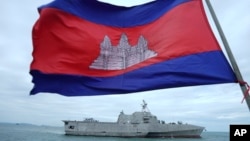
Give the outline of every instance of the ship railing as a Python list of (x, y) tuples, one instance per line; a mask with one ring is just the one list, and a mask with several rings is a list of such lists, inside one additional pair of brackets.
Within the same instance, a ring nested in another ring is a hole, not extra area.
[(100, 121), (93, 119), (95, 118), (85, 118), (83, 122), (92, 122), (90, 123), (94, 122), (98, 122)]

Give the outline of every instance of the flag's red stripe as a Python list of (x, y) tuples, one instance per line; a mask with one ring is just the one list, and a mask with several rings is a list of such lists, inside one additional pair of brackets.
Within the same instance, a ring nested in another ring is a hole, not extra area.
[[(193, 54), (218, 50), (221, 50), (211, 31), (203, 9), (201, 1), (192, 1), (180, 5), (170, 11), (156, 21), (146, 25), (129, 28), (117, 28), (93, 23), (59, 10), (50, 8), (46, 8), (41, 11), (41, 16), (35, 25), (33, 31), (33, 43), (35, 48), (33, 54), (34, 59), (31, 66), (31, 70), (39, 70), (44, 73), (81, 75), (90, 76), (113, 76), (118, 75), (146, 66), (168, 60)], [(124, 33), (128, 36), (130, 44), (133, 45), (137, 44), (139, 36), (142, 35), (148, 40), (148, 44), (150, 49), (158, 53), (158, 56), (147, 60), (142, 63), (132, 66), (126, 70), (106, 71), (89, 69), (90, 64), (98, 57), (100, 49), (100, 43), (102, 42), (105, 35), (109, 36), (113, 45), (117, 45), (122, 33)]]

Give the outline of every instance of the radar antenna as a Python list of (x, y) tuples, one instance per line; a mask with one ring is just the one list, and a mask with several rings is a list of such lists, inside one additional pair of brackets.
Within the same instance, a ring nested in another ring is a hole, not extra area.
[(142, 106), (142, 112), (150, 112), (147, 106), (147, 102), (146, 104), (145, 100), (143, 100), (143, 104), (141, 104)]

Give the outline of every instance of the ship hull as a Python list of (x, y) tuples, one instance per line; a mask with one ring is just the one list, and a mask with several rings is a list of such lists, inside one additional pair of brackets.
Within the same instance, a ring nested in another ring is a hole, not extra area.
[(165, 125), (159, 124), (121, 124), (109, 122), (86, 123), (85, 122), (77, 121), (76, 121), (64, 121), (65, 123), (65, 135), (88, 136), (113, 137), (122, 137), (131, 138), (135, 137), (144, 138), (198, 138), (202, 137), (200, 136), (204, 128), (203, 127), (185, 124), (180, 125), (164, 124)]
[(201, 136), (202, 130), (200, 129), (196, 129), (198, 130), (188, 131), (182, 131), (166, 132), (152, 132), (148, 133), (146, 137), (149, 138), (201, 138)]
[(139, 133), (141, 134), (135, 133), (128, 133), (112, 132), (107, 133), (93, 132), (66, 132), (65, 135), (69, 135), (82, 136), (89, 136), (104, 137), (117, 137), (132, 138), (143, 138), (148, 137), (143, 133)]
[(84, 132), (78, 131), (80, 132), (65, 132), (65, 135), (83, 136), (88, 136), (105, 137), (116, 137), (133, 138), (201, 138), (201, 137), (200, 133), (188, 133), (191, 131), (187, 131), (169, 132), (164, 132), (158, 133), (160, 132), (144, 133), (129, 133), (111, 132), (107, 133), (89, 132)]

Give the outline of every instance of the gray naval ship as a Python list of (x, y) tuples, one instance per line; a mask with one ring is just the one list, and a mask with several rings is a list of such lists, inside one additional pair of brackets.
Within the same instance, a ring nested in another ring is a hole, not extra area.
[(65, 132), (66, 135), (77, 135), (86, 136), (119, 137), (134, 137), (157, 138), (196, 138), (200, 138), (202, 133), (205, 128), (200, 126), (193, 125), (180, 122), (175, 123), (173, 122), (169, 123), (165, 123), (165, 122), (157, 119), (157, 117), (150, 112), (147, 107), (147, 103), (143, 99), (142, 111), (138, 112), (134, 112), (134, 113), (130, 115), (126, 114), (122, 111), (119, 115), (117, 122), (100, 122), (92, 118), (86, 118), (85, 120), (81, 121), (63, 120), (64, 124)]

